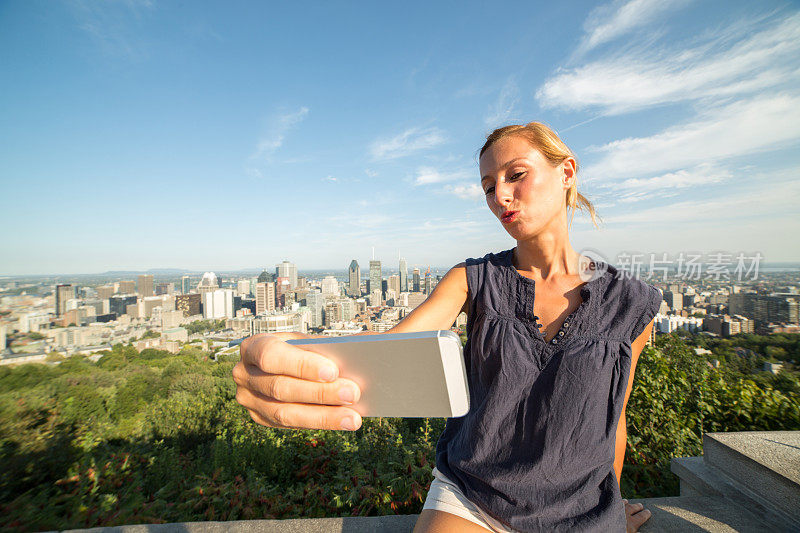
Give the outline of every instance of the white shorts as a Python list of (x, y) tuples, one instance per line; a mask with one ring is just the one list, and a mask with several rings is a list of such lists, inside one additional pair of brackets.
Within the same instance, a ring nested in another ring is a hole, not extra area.
[(434, 478), (432, 482), (424, 504), (423, 509), (430, 509), (449, 513), (463, 518), (481, 526), (490, 531), (505, 533), (513, 533), (513, 530), (489, 516), (466, 498), (457, 485), (450, 480), (434, 467), (433, 472)]

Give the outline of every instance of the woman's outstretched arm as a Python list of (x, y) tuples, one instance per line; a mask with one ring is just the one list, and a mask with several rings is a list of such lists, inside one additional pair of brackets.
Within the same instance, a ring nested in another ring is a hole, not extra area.
[(445, 330), (451, 328), (457, 317), (462, 311), (466, 312), (468, 307), (468, 289), (465, 263), (460, 263), (452, 267), (423, 302), (386, 333), (399, 333), (434, 330)]

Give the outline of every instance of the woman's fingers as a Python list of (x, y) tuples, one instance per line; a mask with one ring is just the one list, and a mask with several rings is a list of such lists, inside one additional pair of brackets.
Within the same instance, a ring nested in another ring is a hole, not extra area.
[(257, 368), (251, 367), (245, 377), (246, 381), (245, 388), (258, 393), (265, 397), (283, 402), (328, 405), (344, 405), (356, 403), (360, 400), (360, 388), (352, 381), (345, 378), (339, 378), (332, 382), (319, 382), (306, 380), (284, 375), (267, 374)]
[(629, 504), (628, 500), (622, 500), (625, 506), (627, 533), (636, 533), (639, 529), (650, 517), (651, 513), (648, 509), (644, 509), (643, 505), (640, 503)]
[(256, 367), (266, 374), (286, 375), (306, 380), (329, 382), (335, 380), (338, 375), (338, 369), (336, 365), (322, 355), (288, 344), (275, 335), (257, 335), (247, 339), (240, 344), (241, 361), (244, 365)]
[(255, 422), (269, 427), (292, 428), (309, 428), (333, 430), (357, 430), (362, 424), (361, 416), (355, 411), (347, 407), (325, 406), (283, 402), (271, 399), (239, 386), (236, 396), (237, 402), (246, 408)]

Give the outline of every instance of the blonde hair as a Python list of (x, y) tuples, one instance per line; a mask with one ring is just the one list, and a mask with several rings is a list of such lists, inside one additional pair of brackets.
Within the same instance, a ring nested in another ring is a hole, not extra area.
[[(574, 154), (559, 137), (556, 133), (545, 124), (537, 122), (531, 122), (524, 125), (509, 125), (496, 129), (489, 134), (485, 143), (479, 152), (479, 159), (488, 148), (501, 139), (512, 136), (518, 136), (524, 138), (535, 148), (553, 165), (558, 165), (571, 156), (575, 161), (575, 170), (577, 174), (578, 167), (577, 159)], [(570, 210), (570, 225), (576, 208), (588, 212), (595, 227), (599, 227), (596, 219), (602, 220), (590, 200), (577, 191), (577, 178), (566, 194), (567, 209)]]

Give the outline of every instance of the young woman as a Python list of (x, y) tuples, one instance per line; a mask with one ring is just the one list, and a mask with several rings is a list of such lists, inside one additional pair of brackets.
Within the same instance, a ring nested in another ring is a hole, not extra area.
[[(625, 407), (630, 393), (637, 359), (649, 336), (662, 297), (657, 288), (624, 274), (611, 265), (580, 256), (569, 243), (569, 223), (576, 208), (587, 210), (595, 221), (594, 206), (577, 191), (577, 163), (573, 154), (551, 129), (535, 123), (503, 127), (491, 133), (480, 152), (480, 174), (487, 205), (516, 243), (514, 248), (457, 264), (444, 277), (427, 299), (388, 333), (448, 329), (462, 310), (468, 314), (465, 360), (468, 368), (471, 409), (464, 417), (449, 419), (437, 446), (434, 480), (414, 531), (626, 531), (636, 531), (650, 513), (621, 499), (619, 484), (626, 442)], [(273, 427), (355, 430), (361, 425), (360, 415), (346, 406), (359, 400), (356, 383), (337, 377), (337, 368), (323, 357), (282, 342), (301, 334), (257, 335), (242, 343), (242, 360), (234, 369), (238, 401), (257, 423)]]

